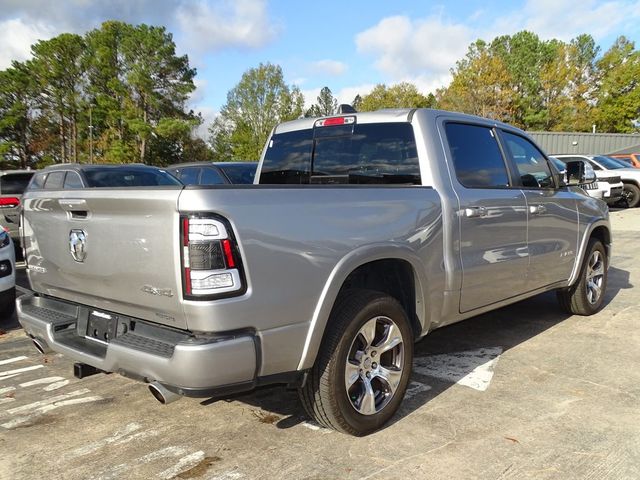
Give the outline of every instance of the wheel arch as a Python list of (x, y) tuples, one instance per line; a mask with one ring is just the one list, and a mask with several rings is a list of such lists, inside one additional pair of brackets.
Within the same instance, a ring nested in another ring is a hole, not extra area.
[(609, 221), (602, 219), (591, 223), (587, 229), (586, 229), (581, 241), (578, 254), (570, 277), (568, 282), (568, 286), (572, 286), (577, 281), (580, 271), (588, 243), (591, 238), (598, 238), (603, 244), (607, 252), (608, 260), (611, 256), (611, 245), (612, 239)]
[[(362, 248), (352, 252), (341, 260), (329, 275), (315, 308), (297, 370), (311, 368), (315, 361), (332, 310), (341, 292), (348, 288), (363, 288), (381, 291), (390, 295), (398, 300), (405, 310), (412, 326), (415, 336), (419, 337), (428, 327), (430, 318), (424, 297), (426, 282), (420, 260), (412, 250), (398, 245), (377, 245)], [(403, 288), (408, 281), (408, 288)], [(392, 279), (387, 278), (390, 272)]]

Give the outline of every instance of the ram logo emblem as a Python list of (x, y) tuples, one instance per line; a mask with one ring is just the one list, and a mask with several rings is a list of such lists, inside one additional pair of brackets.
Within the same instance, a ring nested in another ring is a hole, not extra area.
[(73, 258), (77, 262), (84, 262), (87, 254), (87, 247), (86, 245), (87, 237), (86, 233), (82, 230), (76, 229), (70, 230), (69, 239), (69, 246), (70, 252)]

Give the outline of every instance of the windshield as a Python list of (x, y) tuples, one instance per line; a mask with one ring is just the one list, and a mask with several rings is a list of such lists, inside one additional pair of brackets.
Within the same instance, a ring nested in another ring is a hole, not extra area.
[(165, 171), (149, 167), (126, 167), (101, 167), (85, 168), (84, 173), (89, 187), (100, 188), (132, 187), (149, 186), (159, 186), (182, 185), (180, 181)]
[(420, 184), (420, 172), (416, 146), (412, 126), (408, 123), (380, 123), (331, 126), (288, 132), (274, 135), (268, 145), (261, 171), (260, 184)]
[(558, 171), (562, 173), (566, 170), (566, 164), (559, 159), (555, 157), (548, 157), (554, 165), (558, 170)]
[(602, 156), (593, 156), (593, 160), (602, 166), (603, 168), (612, 170), (615, 169), (626, 168), (629, 166), (610, 157)]
[(236, 163), (232, 164), (219, 163), (215, 164), (220, 168), (233, 184), (252, 184), (253, 182), (257, 167), (257, 162), (247, 162), (240, 164)]

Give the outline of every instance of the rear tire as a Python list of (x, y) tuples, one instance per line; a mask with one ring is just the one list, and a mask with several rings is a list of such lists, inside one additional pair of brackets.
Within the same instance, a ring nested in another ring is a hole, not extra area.
[(350, 290), (341, 295), (332, 311), (315, 364), (309, 373), (304, 386), (299, 389), (299, 395), (306, 412), (319, 424), (351, 435), (362, 436), (381, 428), (396, 412), (404, 396), (411, 373), (413, 354), (413, 332), (405, 312), (397, 300), (383, 293), (366, 290)]
[(571, 287), (557, 291), (557, 296), (561, 307), (568, 313), (578, 315), (588, 316), (597, 313), (602, 307), (606, 290), (607, 282), (608, 260), (605, 247), (599, 239), (591, 238), (589, 241), (583, 262), (577, 282)]
[(640, 188), (634, 184), (630, 183), (624, 183), (623, 194), (623, 201), (628, 208), (633, 208), (637, 207), (640, 203)]

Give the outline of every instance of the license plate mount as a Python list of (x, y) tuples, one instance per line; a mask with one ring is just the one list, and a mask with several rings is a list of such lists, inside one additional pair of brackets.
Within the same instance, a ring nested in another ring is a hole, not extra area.
[(95, 340), (105, 343), (107, 343), (116, 336), (118, 317), (112, 314), (95, 310), (90, 311), (87, 326), (86, 337)]

